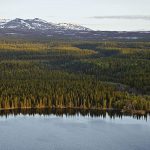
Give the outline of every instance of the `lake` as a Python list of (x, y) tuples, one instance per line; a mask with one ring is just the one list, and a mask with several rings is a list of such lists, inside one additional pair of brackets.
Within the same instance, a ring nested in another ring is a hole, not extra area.
[(0, 150), (150, 150), (150, 119), (149, 115), (145, 116), (133, 116), (125, 115), (120, 113), (112, 112), (104, 112), (74, 111), (44, 111), (32, 111), (1, 111), (0, 116)]

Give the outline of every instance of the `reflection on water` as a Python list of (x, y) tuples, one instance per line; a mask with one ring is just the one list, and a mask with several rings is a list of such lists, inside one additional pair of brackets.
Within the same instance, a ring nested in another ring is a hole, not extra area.
[(102, 110), (98, 110), (78, 109), (16, 109), (12, 110), (1, 110), (0, 112), (0, 116), (5, 116), (7, 119), (7, 116), (12, 115), (16, 116), (21, 114), (24, 115), (33, 115), (31, 116), (37, 115), (35, 114), (47, 116), (48, 115), (62, 116), (80, 116), (78, 115), (84, 116), (88, 116), (93, 118), (94, 117), (106, 118), (107, 114), (110, 118), (114, 119), (117, 118), (121, 118), (125, 116), (129, 116), (134, 118), (135, 119), (141, 119), (148, 120), (146, 119), (150, 116), (149, 115), (148, 113), (143, 115), (142, 114), (138, 114), (124, 113), (120, 111), (112, 110), (106, 111)]
[(150, 146), (150, 120), (149, 115), (141, 116), (132, 116), (115, 111), (104, 111), (88, 110), (66, 109), (32, 109), (28, 110), (6, 110), (0, 112), (0, 150), (149, 150)]

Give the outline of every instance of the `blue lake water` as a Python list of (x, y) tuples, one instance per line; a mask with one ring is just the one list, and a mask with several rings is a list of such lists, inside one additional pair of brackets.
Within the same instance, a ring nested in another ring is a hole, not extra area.
[(106, 117), (97, 117), (83, 116), (79, 114), (70, 116), (63, 115), (61, 116), (57, 116), (53, 114), (46, 115), (22, 115), (22, 114), (14, 116), (15, 115), (1, 116), (0, 119), (0, 150), (150, 150), (150, 117), (148, 116), (146, 121), (144, 118), (138, 120), (130, 116), (122, 116), (122, 118), (116, 117), (112, 120), (106, 112)]

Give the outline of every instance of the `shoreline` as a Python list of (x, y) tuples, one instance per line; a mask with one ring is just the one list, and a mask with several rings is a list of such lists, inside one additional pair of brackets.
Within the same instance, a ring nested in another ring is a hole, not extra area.
[(59, 110), (66, 110), (64, 109), (73, 110), (78, 110), (82, 111), (86, 110), (93, 111), (107, 111), (105, 112), (112, 111), (116, 111), (120, 112), (124, 114), (139, 115), (145, 115), (149, 113), (150, 113), (150, 110), (130, 110), (120, 109), (108, 108), (104, 109), (100, 108), (91, 108), (75, 107), (33, 107), (35, 108), (31, 107), (24, 107), (22, 108), (0, 108), (0, 111), (8, 111), (23, 110), (37, 110), (35, 109), (40, 110), (45, 110), (43, 109), (47, 110), (45, 109), (54, 110), (52, 109)]

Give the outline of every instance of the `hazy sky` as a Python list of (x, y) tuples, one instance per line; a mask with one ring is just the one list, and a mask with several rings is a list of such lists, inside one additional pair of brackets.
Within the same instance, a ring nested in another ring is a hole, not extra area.
[(19, 18), (39, 18), (44, 19), (51, 22), (67, 22), (79, 24), (89, 27), (93, 29), (102, 30), (150, 30), (150, 0), (0, 0), (0, 18), (6, 18), (10, 19)]

